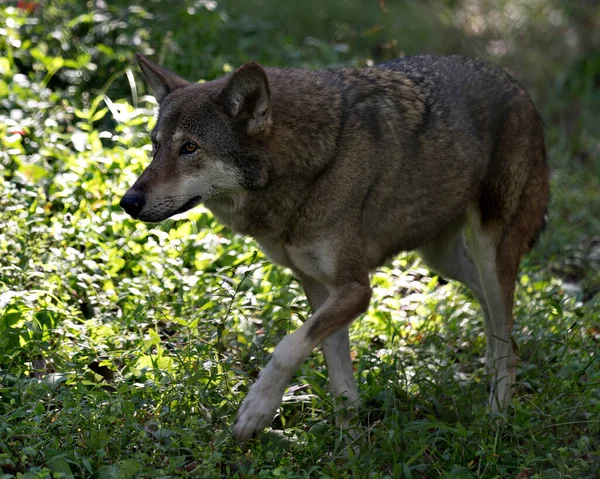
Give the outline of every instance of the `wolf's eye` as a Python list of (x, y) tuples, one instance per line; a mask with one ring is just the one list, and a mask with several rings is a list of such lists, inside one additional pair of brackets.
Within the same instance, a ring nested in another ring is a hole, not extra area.
[(194, 143), (190, 141), (187, 141), (181, 148), (180, 152), (183, 154), (189, 154), (195, 152), (198, 148), (198, 146)]

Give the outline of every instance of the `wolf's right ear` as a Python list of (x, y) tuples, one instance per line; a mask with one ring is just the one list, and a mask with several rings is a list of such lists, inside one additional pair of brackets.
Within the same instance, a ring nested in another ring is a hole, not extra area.
[(159, 103), (170, 93), (179, 88), (183, 88), (191, 83), (163, 67), (149, 60), (140, 54), (136, 54), (136, 58), (144, 76), (156, 99)]
[(245, 127), (247, 135), (255, 135), (259, 133), (268, 133), (271, 122), (270, 93), (268, 78), (262, 66), (256, 62), (248, 62), (234, 72), (216, 98), (216, 102), (221, 105), (228, 115), (245, 122)]

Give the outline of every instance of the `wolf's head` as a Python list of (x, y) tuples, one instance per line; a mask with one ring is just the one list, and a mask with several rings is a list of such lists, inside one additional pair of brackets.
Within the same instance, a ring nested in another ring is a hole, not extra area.
[(151, 163), (122, 198), (120, 204), (132, 217), (149, 222), (156, 222), (185, 211), (204, 201), (215, 198), (242, 195), (245, 191), (260, 188), (267, 183), (267, 168), (260, 154), (260, 146), (269, 134), (271, 122), (270, 93), (267, 75), (258, 63), (247, 63), (228, 77), (202, 84), (189, 82), (138, 54), (137, 59), (143, 73), (159, 104), (159, 113), (156, 126), (151, 134), (153, 149)]

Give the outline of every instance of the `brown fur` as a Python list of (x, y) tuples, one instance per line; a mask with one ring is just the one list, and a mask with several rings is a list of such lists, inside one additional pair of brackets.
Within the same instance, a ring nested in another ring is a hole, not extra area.
[[(155, 222), (204, 202), (217, 218), (235, 231), (255, 237), (270, 258), (294, 270), (304, 286), (314, 311), (303, 327), (282, 341), (240, 410), (235, 435), (244, 440), (268, 423), (294, 370), (317, 344), (323, 343), (335, 395), (347, 395), (351, 405), (357, 401), (348, 352), (347, 325), (366, 309), (370, 300), (369, 272), (400, 251), (418, 249), (433, 268), (468, 285), (482, 304), (488, 336), (487, 366), (495, 375), (490, 401), (495, 409), (507, 403), (514, 378), (517, 356), (511, 342), (513, 293), (518, 266), (542, 226), (548, 195), (548, 177), (541, 120), (526, 91), (506, 73), (482, 61), (463, 57), (416, 56), (370, 68), (311, 71), (263, 68), (254, 62), (245, 65), (228, 77), (201, 84), (191, 84), (140, 56), (139, 62), (161, 106), (153, 138), (157, 138), (153, 161), (124, 197), (122, 204), (134, 217)], [(182, 153), (186, 141), (198, 148), (191, 154)], [(463, 241), (465, 234), (471, 248), (468, 256)]]

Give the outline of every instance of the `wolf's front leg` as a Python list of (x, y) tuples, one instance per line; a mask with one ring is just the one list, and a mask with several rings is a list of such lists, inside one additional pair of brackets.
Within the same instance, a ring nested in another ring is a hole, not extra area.
[(359, 406), (359, 397), (357, 384), (354, 375), (351, 356), (348, 326), (345, 326), (334, 333), (325, 340), (322, 346), (328, 372), (330, 389), (336, 404), (336, 409), (338, 413), (337, 420), (337, 424), (343, 429), (347, 430), (352, 420), (357, 414)]
[(297, 369), (316, 346), (333, 333), (348, 324), (367, 309), (371, 295), (371, 291), (366, 274), (364, 280), (345, 283), (335, 287), (325, 302), (297, 331), (283, 339), (275, 349), (271, 359), (247, 395), (240, 408), (234, 430), (235, 437), (242, 442), (248, 440), (269, 424), (281, 402), (286, 387)]
[[(337, 422), (342, 428), (346, 429), (351, 419), (356, 415), (359, 404), (358, 390), (352, 364), (348, 326), (346, 325), (326, 338), (322, 344), (322, 348), (326, 363), (330, 389), (338, 411)], [(325, 302), (329, 296), (329, 292), (326, 286), (307, 276), (300, 276), (301, 283), (306, 294), (313, 311), (317, 311)]]
[(279, 343), (266, 367), (261, 371), (257, 380), (251, 387), (238, 412), (236, 423), (234, 429), (234, 434), (239, 441), (245, 441), (251, 438), (267, 426), (271, 421), (282, 400), (286, 388), (293, 375), (302, 362), (312, 351), (313, 347), (303, 336), (302, 332), (299, 330), (286, 337)]

